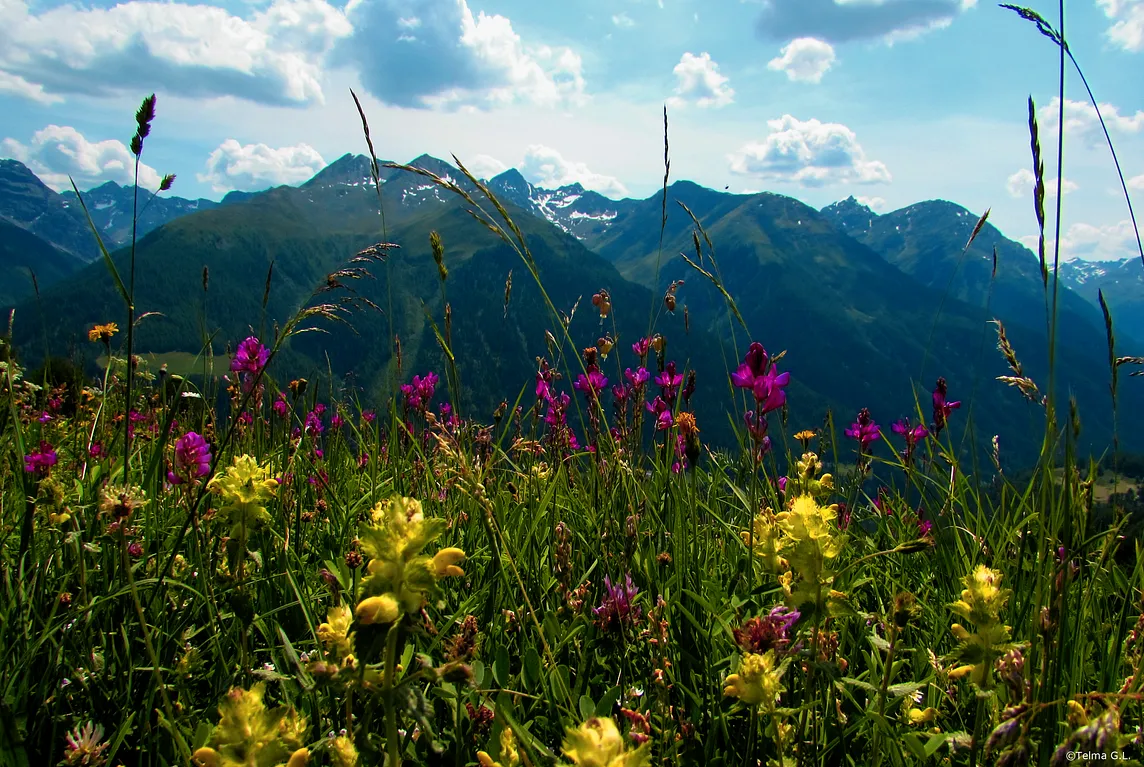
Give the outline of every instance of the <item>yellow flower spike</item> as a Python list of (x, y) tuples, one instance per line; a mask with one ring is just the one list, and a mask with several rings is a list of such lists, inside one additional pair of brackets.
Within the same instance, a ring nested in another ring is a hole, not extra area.
[(348, 632), (353, 620), (353, 612), (343, 604), (329, 609), (327, 613), (327, 620), (318, 626), (317, 633), (319, 640), (329, 648), (337, 651), (339, 657), (348, 657), (352, 651), (352, 635)]
[(309, 752), (307, 748), (301, 748), (292, 753), (287, 763), (286, 767), (307, 767), (309, 760)]
[(198, 767), (246, 767), (250, 765), (276, 765), (280, 767), (305, 767), (308, 753), (300, 755), (297, 746), (304, 737), (305, 721), (287, 706), (268, 710), (263, 701), (265, 686), (261, 682), (250, 689), (234, 688), (227, 693), (218, 707), (220, 719), (212, 734), (208, 745), (196, 750), (192, 758)]
[(436, 554), (432, 561), (434, 573), (437, 578), (448, 577), (464, 577), (464, 571), (457, 564), (465, 559), (465, 552), (459, 548), (452, 547), (443, 549)]
[(562, 747), (564, 755), (578, 767), (650, 767), (649, 743), (645, 743), (638, 748), (626, 752), (623, 738), (615, 722), (609, 717), (592, 717), (577, 728), (568, 728)]
[(209, 491), (221, 497), (223, 505), (220, 510), (233, 525), (230, 536), (236, 538), (245, 535), (247, 529), (267, 522), (271, 519), (264, 504), (273, 499), (278, 485), (278, 481), (270, 477), (269, 467), (261, 465), (251, 456), (245, 455), (235, 458), (232, 466), (223, 474), (216, 475), (206, 486)]
[(355, 613), (363, 625), (386, 624), (395, 622), (400, 614), (400, 606), (392, 594), (385, 594), (367, 598), (358, 604)]
[(336, 767), (357, 767), (359, 755), (355, 745), (351, 739), (343, 734), (330, 741), (330, 750), (331, 760)]
[(762, 705), (768, 710), (772, 710), (782, 691), (781, 677), (785, 667), (776, 666), (774, 650), (769, 650), (764, 654), (747, 653), (742, 656), (738, 673), (729, 675), (725, 681), (723, 695), (735, 697), (750, 705)]
[(973, 665), (963, 665), (951, 670), (948, 674), (948, 678), (952, 680), (957, 680), (973, 672), (975, 668)]
[(961, 624), (951, 624), (951, 632), (959, 641), (967, 641), (970, 639), (971, 635)]
[(477, 753), (478, 764), (482, 767), (515, 767), (521, 763), (514, 734), (510, 727), (504, 727), (501, 732), (500, 739), (500, 758), (495, 762), (487, 752), (481, 751)]

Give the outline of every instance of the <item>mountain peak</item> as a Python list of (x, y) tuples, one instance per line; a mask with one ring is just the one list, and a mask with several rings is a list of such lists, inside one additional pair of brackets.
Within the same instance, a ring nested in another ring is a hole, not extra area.
[(408, 163), (408, 165), (429, 171), (441, 177), (458, 175), (458, 170), (450, 163), (428, 154), (422, 154)]
[(371, 166), (371, 159), (361, 154), (347, 153), (328, 165), (303, 184), (302, 188), (322, 187), (343, 184), (355, 185), (367, 181), (372, 181)]
[(858, 236), (870, 230), (878, 216), (871, 208), (858, 201), (852, 194), (847, 198), (824, 207), (820, 211), (835, 227), (852, 236)]

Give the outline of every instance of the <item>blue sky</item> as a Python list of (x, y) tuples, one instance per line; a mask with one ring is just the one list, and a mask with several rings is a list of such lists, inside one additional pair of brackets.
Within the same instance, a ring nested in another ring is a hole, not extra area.
[[(0, 0), (0, 155), (18, 158), (59, 189), (70, 172), (83, 188), (129, 178), (133, 111), (146, 93), (158, 94), (158, 117), (144, 150), (144, 180), (152, 184), (163, 172), (179, 175), (171, 194), (219, 199), (226, 191), (300, 182), (344, 153), (365, 151), (349, 88), (361, 94), (380, 156), (405, 161), (425, 152), (447, 159), (452, 152), (486, 177), (510, 165), (543, 186), (577, 181), (611, 196), (648, 197), (662, 182), (662, 108), (669, 106), (672, 176), (738, 192), (767, 191), (788, 194), (817, 207), (854, 194), (882, 213), (923, 199), (948, 198), (978, 213), (990, 206), (994, 223), (1012, 238), (1034, 235), (1026, 98), (1039, 104), (1047, 173), (1055, 175), (1056, 48), (1030, 24), (984, 0), (421, 0), (234, 0), (219, 5), (146, 2), (67, 4), (29, 0)], [(1073, 0), (1067, 6), (1066, 35), (1102, 106), (1139, 208), (1144, 209), (1144, 0)], [(1063, 246), (1068, 257), (1125, 258), (1135, 246), (1109, 153), (1078, 79), (1067, 80)], [(1032, 5), (1056, 24), (1056, 2)]]

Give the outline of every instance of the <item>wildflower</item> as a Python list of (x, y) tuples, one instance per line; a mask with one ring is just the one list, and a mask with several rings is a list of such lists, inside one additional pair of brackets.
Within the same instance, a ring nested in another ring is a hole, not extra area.
[(330, 427), (335, 431), (339, 429), (344, 425), (345, 421), (339, 410), (332, 417), (330, 423)]
[(742, 627), (732, 630), (736, 644), (746, 653), (761, 654), (771, 650), (781, 653), (786, 650), (790, 643), (790, 631), (802, 616), (799, 612), (782, 605), (775, 605), (766, 616), (750, 618)]
[(642, 338), (632, 345), (632, 350), (642, 361), (648, 354), (650, 348), (651, 338)]
[(247, 373), (251, 375), (256, 375), (267, 365), (269, 358), (269, 350), (263, 346), (257, 337), (251, 336), (242, 341), (239, 345), (229, 367), (232, 372)]
[(306, 726), (305, 720), (298, 718), (291, 708), (267, 709), (263, 701), (265, 690), (264, 683), (258, 683), (249, 690), (234, 688), (227, 693), (219, 707), (220, 721), (215, 728), (207, 745), (195, 751), (193, 757), (195, 763), (204, 767), (245, 767), (249, 765), (280, 765), (285, 762), (287, 767), (305, 767), (308, 760), (308, 750), (298, 747)]
[(753, 521), (751, 531), (740, 531), (740, 536), (746, 546), (751, 547), (754, 556), (762, 561), (763, 566), (768, 572), (777, 573), (788, 568), (788, 562), (779, 553), (782, 547), (781, 532), (776, 523), (774, 512), (768, 508), (759, 512)]
[(48, 474), (51, 467), (57, 464), (58, 460), (58, 454), (52, 445), (45, 441), (41, 441), (37, 450), (24, 455), (25, 472), (32, 473), (41, 476)]
[(92, 327), (88, 332), (89, 341), (94, 342), (101, 342), (108, 344), (114, 334), (118, 333), (118, 327), (116, 323), (112, 323), (98, 324)]
[(622, 736), (614, 720), (609, 717), (592, 717), (576, 728), (568, 728), (562, 745), (563, 755), (579, 767), (650, 767), (651, 762), (650, 745), (645, 743), (632, 750), (627, 750)]
[(600, 337), (597, 341), (597, 346), (602, 360), (606, 360), (608, 355), (614, 347), (615, 341), (609, 336)]
[[(521, 762), (514, 735), (511, 727), (506, 726), (501, 730), (500, 741), (500, 752), (496, 762), (484, 751), (477, 751), (477, 757), (480, 767), (517, 767)], [(481, 707), (482, 712), (489, 709)]]
[(632, 604), (635, 597), (639, 591), (632, 580), (629, 572), (622, 583), (618, 581), (613, 585), (609, 577), (605, 576), (605, 596), (599, 607), (593, 608), (593, 613), (601, 629), (609, 630), (633, 626), (638, 623), (642, 615), (641, 608)]
[(366, 410), (361, 413), (361, 418), (364, 423), (369, 424), (373, 424), (376, 419), (376, 412), (372, 410)]
[(602, 390), (607, 386), (608, 380), (600, 371), (593, 366), (586, 375), (581, 373), (573, 384), (573, 388), (584, 393), (586, 397), (589, 401), (594, 401)]
[(361, 586), (361, 599), (355, 611), (362, 623), (393, 623), (403, 613), (416, 613), (420, 611), (427, 597), (437, 592), (439, 578), (464, 575), (457, 564), (464, 559), (464, 552), (456, 548), (444, 548), (433, 557), (422, 554), (422, 549), (445, 532), (445, 520), (424, 517), (420, 502), (410, 498), (396, 497), (386, 502), (376, 504), (370, 513), (372, 524), (362, 530), (362, 547), (369, 556), (368, 573)]
[(676, 364), (673, 360), (665, 364), (664, 370), (655, 378), (655, 382), (661, 389), (661, 393), (663, 398), (669, 405), (673, 405), (677, 395), (679, 387), (683, 382), (683, 378), (682, 374), (676, 372)]
[(330, 649), (336, 651), (338, 657), (344, 658), (353, 652), (353, 633), (349, 631), (353, 618), (353, 612), (347, 607), (340, 605), (328, 609), (326, 621), (320, 624), (317, 629), (317, 635), (319, 640)]
[(653, 401), (645, 404), (646, 410), (656, 416), (656, 430), (666, 430), (671, 428), (674, 424), (674, 420), (670, 405), (661, 397), (657, 396)]
[(929, 432), (926, 426), (921, 424), (911, 427), (908, 419), (903, 419), (894, 423), (891, 427), (894, 433), (904, 437), (906, 441), (906, 449), (903, 453), (903, 458), (907, 464), (911, 463), (916, 444), (927, 436)]
[(961, 401), (947, 401), (947, 384), (944, 377), (939, 377), (932, 395), (933, 407), (933, 415), (935, 435), (940, 434), (953, 410), (960, 407)]
[(430, 401), (434, 395), (436, 386), (440, 379), (434, 372), (429, 372), (423, 377), (414, 374), (410, 384), (405, 384), (400, 387), (406, 405), (415, 411), (424, 412), (428, 407)]
[(279, 482), (270, 476), (269, 468), (258, 464), (254, 458), (247, 454), (235, 458), (232, 466), (223, 474), (216, 475), (207, 485), (208, 490), (221, 497), (223, 505), (220, 510), (233, 524), (229, 537), (244, 539), (248, 528), (255, 527), (269, 521), (270, 517), (264, 505), (273, 498)]
[(650, 375), (647, 369), (641, 366), (634, 372), (629, 368), (625, 369), (625, 377), (633, 389), (639, 389), (643, 387), (649, 379)]
[(804, 451), (808, 450), (810, 441), (814, 439), (817, 435), (817, 431), (810, 429), (805, 429), (796, 433), (794, 437), (801, 445)]
[(859, 455), (865, 455), (868, 451), (871, 444), (881, 437), (880, 427), (873, 421), (867, 408), (863, 408), (859, 411), (856, 421), (845, 429), (845, 436), (859, 442)]
[(775, 650), (769, 650), (763, 654), (745, 653), (740, 660), (738, 672), (728, 676), (724, 683), (724, 695), (736, 697), (748, 705), (762, 705), (766, 713), (773, 713), (781, 693), (785, 690), (780, 681), (789, 660), (777, 665)]
[(168, 472), (168, 481), (174, 485), (182, 484), (186, 482), (193, 482), (209, 474), (212, 458), (209, 445), (202, 436), (193, 431), (185, 434), (176, 441), (174, 466), (173, 470)]
[[(837, 506), (820, 506), (812, 495), (801, 495), (794, 500), (790, 510), (776, 514), (775, 522), (782, 535), (780, 547), (791, 568), (784, 576), (783, 586), (788, 605), (804, 613), (819, 614), (837, 609), (844, 595), (831, 590), (834, 574), (830, 567), (832, 562), (842, 551), (846, 538), (836, 524)], [(797, 585), (793, 576), (797, 574)]]
[(138, 509), (145, 505), (146, 501), (143, 490), (137, 487), (108, 486), (101, 491), (100, 509), (101, 513), (111, 516), (116, 522), (125, 523), (134, 513)]
[(43, 411), (41, 415), (37, 419), (39, 423), (44, 424), (48, 423), (53, 420), (53, 418), (48, 411)]
[(316, 437), (322, 434), (325, 428), (321, 420), (319, 412), (315, 409), (307, 414), (304, 423), (304, 429), (306, 434), (312, 437)]
[(762, 376), (768, 366), (769, 358), (767, 353), (761, 343), (752, 341), (741, 365), (730, 375), (735, 388), (753, 389), (755, 378)]
[(1002, 574), (983, 565), (979, 565), (974, 572), (962, 579), (965, 586), (960, 599), (949, 606), (952, 611), (974, 625), (975, 629), (972, 633), (959, 624), (952, 624), (951, 631), (961, 644), (951, 653), (950, 660), (959, 661), (963, 664), (952, 670), (949, 675), (952, 680), (969, 675), (972, 682), (982, 689), (990, 689), (993, 684), (993, 671), (996, 660), (1012, 649), (1009, 643), (1010, 628), (1001, 623), (1000, 614), (1004, 608), (1010, 592), (999, 587)]
[(284, 419), (288, 417), (289, 413), (289, 405), (285, 393), (280, 392), (272, 405), (273, 412), (280, 418)]
[(610, 313), (612, 305), (608, 291), (603, 289), (597, 293), (593, 294), (591, 301), (593, 306), (597, 307), (601, 318), (602, 319), (606, 318)]
[(108, 749), (110, 744), (103, 741), (104, 732), (103, 727), (89, 720), (82, 728), (78, 725), (67, 734), (64, 752), (63, 764), (68, 766), (79, 765), (86, 767), (96, 767), (105, 764), (106, 758), (103, 753)]
[(93, 441), (88, 449), (89, 456), (94, 459), (104, 458), (107, 455), (101, 442), (99, 441)]

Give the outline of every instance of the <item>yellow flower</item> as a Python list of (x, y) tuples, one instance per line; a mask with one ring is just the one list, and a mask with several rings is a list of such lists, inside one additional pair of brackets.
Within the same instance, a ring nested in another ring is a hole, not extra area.
[(1067, 703), (1067, 720), (1070, 726), (1076, 729), (1088, 725), (1089, 719), (1087, 714), (1083, 706), (1078, 701), (1070, 699)]
[(623, 739), (615, 722), (610, 717), (592, 717), (577, 728), (568, 728), (562, 746), (564, 756), (571, 760), (577, 767), (649, 767), (650, 763), (649, 743), (645, 743), (636, 749), (627, 751)]
[(438, 538), (445, 530), (445, 520), (425, 517), (420, 502), (410, 498), (397, 497), (376, 505), (369, 514), (373, 524), (366, 526), (361, 533), (362, 549), (370, 558), (367, 568), (368, 576), (363, 580), (357, 614), (365, 622), (390, 622), (397, 619), (400, 612), (417, 613), (428, 597), (438, 592), (437, 580), (442, 577), (464, 575), (457, 565), (465, 556), (463, 551), (452, 547), (444, 549), (432, 558), (422, 553), (423, 549)]
[(962, 579), (966, 587), (961, 594), (961, 599), (950, 606), (953, 611), (977, 625), (983, 625), (996, 621), (1008, 598), (1010, 591), (999, 588), (1001, 574), (983, 565), (979, 565), (972, 574)]
[(753, 546), (753, 554), (762, 561), (764, 568), (770, 572), (779, 572), (788, 566), (787, 562), (779, 553), (782, 548), (782, 543), (780, 539), (780, 531), (775, 523), (775, 516), (769, 508), (760, 512), (755, 518), (752, 525), (752, 531), (741, 531), (740, 536), (746, 546)]
[(100, 341), (109, 342), (112, 336), (119, 331), (116, 323), (112, 323), (98, 324), (92, 327), (88, 332), (89, 341), (96, 342)]
[(996, 660), (1011, 649), (1009, 626), (1001, 623), (1000, 615), (1005, 606), (1010, 592), (999, 587), (1002, 574), (980, 564), (973, 573), (963, 578), (964, 587), (960, 599), (949, 606), (952, 611), (974, 625), (972, 632), (958, 622), (951, 625), (951, 632), (959, 641), (959, 646), (950, 654), (949, 659), (962, 664), (950, 672), (950, 679), (958, 679), (968, 675), (973, 683), (984, 690), (993, 686), (993, 670)]
[(358, 753), (354, 744), (346, 735), (340, 735), (330, 742), (330, 754), (335, 767), (355, 767), (358, 763)]
[(520, 763), (519, 753), (516, 746), (515, 737), (511, 728), (506, 726), (502, 729), (500, 737), (500, 748), (499, 759), (494, 761), (487, 752), (479, 751), (477, 757), (480, 767), (514, 767)]
[(775, 522), (782, 535), (780, 546), (794, 574), (798, 575), (798, 584), (793, 586), (793, 575), (784, 584), (788, 605), (804, 612), (822, 612), (838, 602), (832, 587), (834, 574), (830, 567), (831, 561), (838, 557), (847, 539), (838, 529), (835, 520), (838, 509), (834, 505), (822, 506), (810, 495), (800, 495), (794, 501), (790, 509), (777, 515)]
[(724, 684), (724, 695), (736, 697), (750, 705), (762, 704), (766, 710), (773, 711), (780, 694), (784, 689), (781, 684), (781, 677), (786, 665), (776, 666), (775, 653), (773, 649), (763, 654), (747, 653), (742, 656), (738, 672), (728, 676)]
[(251, 765), (263, 765), (279, 767), (306, 767), (308, 756), (306, 749), (291, 750), (282, 739), (297, 740), (304, 735), (305, 720), (298, 718), (291, 709), (284, 707), (268, 710), (263, 701), (264, 685), (260, 683), (248, 690), (234, 688), (225, 697), (219, 707), (220, 719), (211, 736), (209, 744), (194, 752), (193, 758), (200, 767), (247, 767)]
[(353, 614), (347, 606), (339, 605), (328, 610), (326, 621), (318, 626), (317, 633), (319, 640), (332, 649), (337, 651), (339, 657), (346, 657), (352, 653), (352, 635), (348, 632), (353, 619)]
[(911, 724), (920, 724), (934, 721), (937, 715), (937, 711), (932, 706), (925, 709), (911, 708), (908, 712), (907, 716)]
[(386, 624), (394, 622), (400, 615), (400, 606), (392, 594), (385, 594), (378, 596), (368, 597), (357, 604), (356, 614), (363, 625)]
[(259, 465), (252, 456), (244, 455), (235, 458), (232, 466), (223, 474), (216, 475), (207, 485), (208, 490), (221, 497), (223, 505), (220, 511), (233, 524), (230, 534), (231, 538), (244, 538), (248, 530), (270, 521), (270, 516), (263, 504), (272, 499), (279, 482), (270, 477), (269, 466)]
[(456, 577), (460, 577), (464, 576), (464, 572), (457, 564), (465, 559), (465, 554), (463, 550), (453, 547), (440, 550), (433, 558), (432, 562), (435, 575), (439, 578), (451, 576)]

